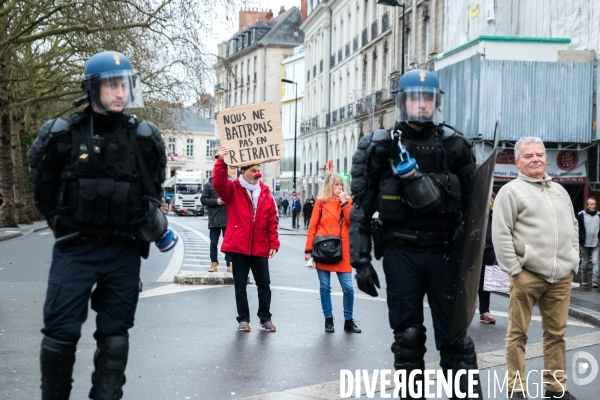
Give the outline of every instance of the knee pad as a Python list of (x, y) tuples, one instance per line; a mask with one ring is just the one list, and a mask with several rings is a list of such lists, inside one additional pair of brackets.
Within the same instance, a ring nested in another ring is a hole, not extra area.
[(425, 342), (426, 342), (425, 327), (419, 326), (421, 327), (410, 327), (394, 333), (395, 342), (392, 345), (391, 349), (395, 356), (395, 361), (394, 365), (396, 370), (404, 369), (408, 371), (416, 369), (424, 370), (424, 360), (423, 358), (426, 351)]
[(109, 336), (97, 341), (98, 347), (94, 356), (94, 360), (95, 370), (92, 374), (92, 388), (89, 395), (90, 399), (103, 400), (118, 400), (122, 398), (123, 394), (122, 388), (126, 381), (124, 372), (126, 367), (129, 347), (128, 336)]
[(76, 343), (57, 341), (46, 336), (42, 339), (40, 355), (41, 379), (42, 399), (68, 399), (70, 395), (73, 380), (72, 379), (73, 366), (75, 362)]

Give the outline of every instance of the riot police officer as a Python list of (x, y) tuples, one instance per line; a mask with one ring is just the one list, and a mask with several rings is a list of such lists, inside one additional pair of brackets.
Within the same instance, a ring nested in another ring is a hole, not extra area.
[(133, 70), (129, 60), (120, 52), (106, 51), (94, 55), (85, 63), (82, 87), (85, 96), (76, 103), (89, 102), (89, 106), (65, 119), (52, 119), (42, 126), (28, 156), (36, 206), (46, 218), (56, 238), (54, 246), (44, 309), (44, 323), (40, 357), (42, 384), (42, 399), (69, 399), (77, 343), (81, 335), (81, 327), (87, 316), (89, 298), (92, 308), (97, 312), (95, 337), (97, 345), (89, 397), (93, 399), (121, 399), (129, 347), (128, 329), (132, 327), (138, 298), (141, 257), (148, 257), (150, 242), (155, 241), (163, 252), (175, 246), (177, 238), (167, 227), (166, 219), (160, 210), (160, 187), (165, 178), (166, 155), (163, 141), (157, 127), (146, 121), (138, 122), (135, 117), (124, 113), (125, 107), (143, 107), (139, 74)]
[[(393, 350), (395, 370), (406, 370), (407, 378), (413, 370), (424, 370), (425, 336), (423, 301), (425, 293), (431, 309), (436, 347), (441, 353), (441, 367), (445, 372), (477, 368), (475, 349), (466, 331), (453, 338), (449, 337), (455, 295), (457, 290), (458, 250), (455, 238), (468, 203), (475, 163), (470, 144), (460, 133), (443, 124), (443, 95), (436, 75), (424, 70), (411, 70), (400, 78), (395, 96), (396, 122), (394, 129), (375, 131), (364, 136), (353, 156), (352, 187), (354, 202), (351, 212), (351, 264), (356, 270), (356, 278), (359, 290), (377, 297), (378, 277), (371, 263), (371, 233), (375, 247), (375, 257), (380, 258), (383, 254), (383, 266), (386, 279), (390, 326), (394, 332)], [(465, 390), (467, 382), (465, 377), (459, 385)], [(371, 219), (376, 210), (379, 219)], [(424, 380), (421, 373), (415, 381)]]

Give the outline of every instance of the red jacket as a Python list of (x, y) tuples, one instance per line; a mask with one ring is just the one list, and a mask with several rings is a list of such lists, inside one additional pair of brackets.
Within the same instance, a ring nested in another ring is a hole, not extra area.
[(212, 183), (216, 192), (225, 203), (228, 214), (227, 227), (221, 248), (222, 253), (235, 253), (268, 258), (270, 249), (278, 250), (280, 245), (278, 238), (277, 225), (277, 212), (273, 198), (268, 187), (260, 182), (261, 190), (255, 216), (251, 199), (246, 189), (241, 186), (238, 179), (234, 181), (228, 179), (228, 167), (220, 157), (214, 165)]

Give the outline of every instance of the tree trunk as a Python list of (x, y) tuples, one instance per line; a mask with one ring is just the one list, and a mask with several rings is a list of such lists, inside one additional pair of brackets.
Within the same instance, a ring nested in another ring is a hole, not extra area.
[(2, 193), (4, 198), (4, 203), (0, 210), (0, 227), (18, 227), (18, 220), (15, 208), (14, 187), (14, 166), (11, 151), (11, 122), (10, 113), (6, 104), (0, 104), (0, 193)]

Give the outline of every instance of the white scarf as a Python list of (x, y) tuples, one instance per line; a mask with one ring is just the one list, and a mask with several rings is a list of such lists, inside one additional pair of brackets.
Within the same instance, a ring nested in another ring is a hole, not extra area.
[(254, 211), (254, 214), (256, 214), (256, 209), (258, 204), (258, 200), (261, 192), (260, 183), (260, 182), (255, 183), (257, 184), (251, 184), (249, 183), (240, 175), (238, 179), (242, 187), (244, 187), (247, 191), (251, 199)]

